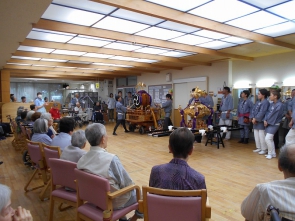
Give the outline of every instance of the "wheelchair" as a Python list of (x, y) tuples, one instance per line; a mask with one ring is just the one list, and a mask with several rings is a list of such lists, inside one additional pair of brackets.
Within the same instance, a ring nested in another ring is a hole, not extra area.
[(79, 113), (74, 111), (69, 111), (69, 114), (70, 112), (72, 118), (74, 119), (75, 123), (75, 128), (78, 127), (82, 128), (84, 124), (85, 125), (89, 123), (87, 119), (87, 116), (79, 116)]
[(93, 123), (98, 123), (105, 124), (104, 120), (103, 119), (103, 113), (101, 112), (93, 112), (91, 120)]

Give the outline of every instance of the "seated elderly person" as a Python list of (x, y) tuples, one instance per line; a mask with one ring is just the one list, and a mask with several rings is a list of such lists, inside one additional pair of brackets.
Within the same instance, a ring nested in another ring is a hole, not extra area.
[(69, 117), (65, 117), (60, 120), (60, 123), (59, 128), (60, 132), (59, 135), (54, 137), (51, 144), (53, 146), (59, 146), (62, 152), (64, 149), (64, 148), (70, 145), (71, 145), (71, 136), (74, 130), (75, 124), (75, 122), (73, 118)]
[(45, 119), (38, 118), (34, 123), (33, 129), (34, 133), (31, 139), (31, 141), (45, 143), (43, 144), (51, 145), (52, 141), (52, 139), (47, 135), (48, 129), (48, 121)]
[(295, 144), (292, 144), (288, 146), (283, 146), (280, 151), (278, 159), (278, 167), (279, 171), (283, 172), (284, 178), (283, 180), (279, 180), (273, 181), (266, 183), (257, 184), (250, 194), (246, 197), (242, 203), (241, 208), (241, 213), (247, 220), (252, 221), (263, 221), (266, 215), (266, 210), (269, 205), (279, 208), (279, 213), (280, 217), (284, 217), (286, 221), (291, 220), (295, 220), (295, 166)]
[(26, 119), (29, 123), (31, 120), (31, 116), (35, 113), (36, 109), (36, 106), (33, 104), (31, 104), (30, 107), (30, 111), (28, 111)]
[(32, 215), (31, 215), (30, 211), (23, 208), (19, 206), (17, 209), (13, 209), (11, 206), (11, 189), (7, 186), (0, 184), (0, 221), (33, 221)]
[(77, 114), (77, 116), (81, 118), (82, 121), (86, 121), (87, 115), (88, 117), (87, 113), (84, 113), (84, 111), (81, 106), (80, 103), (77, 102), (75, 107), (74, 110)]
[(48, 130), (47, 135), (52, 139), (54, 138), (57, 133), (56, 132), (52, 126), (53, 124), (53, 120), (50, 113), (42, 113), (40, 118), (45, 119), (48, 121)]
[(64, 149), (60, 158), (66, 160), (77, 163), (80, 158), (87, 153), (83, 148), (84, 148), (86, 144), (86, 140), (85, 133), (83, 130), (78, 130), (73, 133), (71, 139), (71, 145), (68, 146)]
[(60, 110), (58, 108), (58, 103), (53, 103), (53, 105), (51, 109), (50, 108), (49, 112), (51, 115), (53, 119), (54, 124), (55, 123), (59, 123), (61, 117), (60, 112)]
[(155, 166), (152, 169), (150, 176), (149, 186), (157, 188), (177, 190), (191, 190), (206, 189), (205, 179), (203, 175), (190, 167), (187, 163), (189, 157), (192, 153), (193, 149), (193, 145), (195, 138), (192, 132), (186, 128), (179, 128), (172, 132), (169, 138), (169, 152), (173, 154), (173, 159), (169, 163)]
[[(77, 168), (84, 171), (101, 176), (109, 180), (111, 192), (116, 191), (133, 184), (132, 180), (116, 155), (109, 153), (106, 151), (108, 139), (105, 126), (99, 123), (93, 123), (95, 124), (88, 125), (85, 131), (86, 137), (91, 146), (89, 151), (85, 155), (81, 157), (77, 164)], [(133, 204), (137, 202), (135, 190), (133, 190), (114, 199), (113, 204), (114, 210), (122, 209)], [(133, 221), (137, 220), (137, 218), (143, 217), (143, 215), (137, 211), (131, 219)]]

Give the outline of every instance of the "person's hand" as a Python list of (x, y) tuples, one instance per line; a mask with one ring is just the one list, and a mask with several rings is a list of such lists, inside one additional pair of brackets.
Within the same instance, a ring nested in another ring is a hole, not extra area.
[(29, 210), (25, 210), (27, 209), (21, 207), (20, 205), (16, 210), (14, 215), (13, 217), (13, 221), (33, 221), (33, 218)]
[(252, 122), (253, 124), (257, 124), (255, 117), (254, 119), (253, 117)]
[(293, 121), (291, 120), (289, 124), (289, 127), (292, 128), (293, 126)]
[(267, 127), (268, 125), (267, 121), (264, 121), (264, 126)]

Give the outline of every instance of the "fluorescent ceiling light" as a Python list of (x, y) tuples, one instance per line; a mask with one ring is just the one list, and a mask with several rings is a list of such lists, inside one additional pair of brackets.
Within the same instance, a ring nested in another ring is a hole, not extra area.
[(76, 67), (72, 67), (62, 66), (56, 66), (56, 68), (63, 68), (72, 69), (76, 69)]
[(253, 5), (263, 9), (266, 8), (271, 7), (271, 6), (279, 4), (286, 1), (287, 0), (266, 0), (268, 1), (264, 0), (265, 1), (261, 0), (244, 0), (242, 1), (247, 2)]
[(199, 28), (194, 27), (186, 25), (185, 25), (178, 23), (170, 21), (166, 21), (156, 26), (164, 28), (171, 30), (183, 32), (188, 33), (190, 33), (201, 29)]
[(169, 50), (162, 49), (149, 47), (144, 47), (146, 48), (142, 48), (135, 51), (136, 52), (138, 52), (150, 54), (158, 54), (168, 52)]
[(101, 47), (105, 45), (111, 43), (108, 41), (103, 41), (90, 38), (86, 38), (76, 37), (74, 38), (67, 43), (73, 44), (84, 45), (88, 46)]
[(206, 43), (198, 45), (198, 46), (208, 48), (217, 50), (220, 49), (234, 46), (236, 45), (231, 43), (220, 41), (216, 40), (218, 41), (213, 41)]
[(32, 39), (40, 40), (45, 41), (59, 42), (64, 43), (68, 41), (74, 37), (71, 35), (65, 35), (49, 33), (37, 31), (32, 31), (28, 34), (27, 38)]
[(115, 40), (103, 38), (93, 37), (94, 36), (81, 35), (76, 36), (82, 38), (87, 38), (97, 40), (106, 41), (110, 42), (114, 42)]
[(136, 22), (143, 23), (150, 25), (154, 25), (159, 23), (165, 20), (154, 17), (138, 13), (130, 11), (124, 9), (120, 9), (111, 14), (111, 15), (115, 17), (124, 19), (129, 20)]
[(107, 66), (122, 67), (128, 67), (129, 68), (134, 66), (122, 65), (114, 64), (100, 63), (92, 63), (95, 65)]
[(29, 57), (15, 56), (10, 57), (16, 59), (30, 60), (39, 60), (42, 58)]
[(109, 45), (104, 46), (104, 48), (116, 49), (120, 50), (131, 51), (141, 48), (141, 46), (134, 45), (130, 44), (126, 44), (118, 43), (114, 42), (116, 43), (107, 44)]
[(37, 67), (47, 67), (54, 68), (56, 66), (44, 65), (37, 65), (35, 64), (32, 66)]
[(176, 9), (182, 11), (187, 11), (200, 5), (205, 4), (205, 3), (211, 1), (209, 0), (197, 0), (199, 1), (191, 0), (156, 0), (147, 0), (147, 1), (155, 3), (161, 5), (171, 8)]
[(237, 37), (231, 36), (232, 37), (224, 38), (221, 40), (223, 41), (239, 44), (244, 44), (252, 42), (253, 41)]
[(42, 58), (41, 61), (45, 61), (54, 62), (67, 62), (68, 60), (54, 59), (50, 59)]
[(72, 8), (51, 4), (47, 9), (42, 16), (43, 19), (47, 19), (52, 20), (64, 22), (74, 24), (86, 26), (90, 26), (92, 25), (104, 17), (104, 15), (94, 13), (80, 10)]
[(9, 65), (13, 65), (26, 66), (31, 66), (31, 64), (27, 64), (13, 63), (6, 63)]
[(211, 39), (206, 38), (193, 35), (188, 34), (171, 40), (169, 40), (169, 41), (185, 44), (190, 45), (194, 45), (203, 43), (208, 42), (213, 40)]
[(183, 33), (175, 31), (165, 29), (156, 27), (152, 27), (135, 34), (137, 35), (152, 38), (163, 40), (167, 40), (170, 39), (183, 35)]
[(283, 17), (291, 20), (295, 19), (295, 12), (294, 14), (295, 8), (295, 1), (290, 1), (283, 4), (267, 9), (267, 11), (269, 11), (279, 15)]
[(174, 57), (182, 57), (192, 55), (188, 53), (179, 52), (175, 51), (171, 51), (166, 53), (161, 54), (159, 55)]
[(255, 32), (265, 35), (273, 37), (276, 37), (293, 33), (295, 33), (295, 23), (293, 22), (287, 22), (285, 23), (284, 23), (276, 25), (261, 29), (256, 30)]
[(53, 3), (61, 4), (62, 5), (69, 6), (74, 8), (78, 8), (82, 10), (90, 11), (104, 14), (108, 14), (117, 8), (103, 4), (97, 3), (92, 1), (84, 0), (53, 0)]
[(214, 39), (220, 39), (222, 38), (229, 37), (229, 35), (227, 35), (220, 33), (212, 31), (206, 30), (200, 30), (202, 31), (198, 31), (192, 34), (194, 34), (200, 36), (201, 36)]
[(103, 54), (93, 53), (89, 53), (82, 55), (86, 57), (103, 58), (108, 58), (114, 56), (112, 55)]
[(93, 62), (79, 61), (70, 60), (69, 62), (68, 60), (68, 63), (72, 63), (83, 64), (90, 64)]
[(26, 51), (36, 52), (45, 53), (50, 53), (55, 50), (53, 49), (43, 48), (39, 47), (23, 46), (19, 46), (17, 50)]
[(79, 70), (95, 70), (95, 68), (76, 68)]
[(75, 51), (65, 50), (55, 50), (55, 51), (51, 53), (56, 54), (62, 54), (69, 55), (80, 56), (86, 53), (86, 52)]
[(227, 22), (227, 24), (251, 31), (257, 29), (262, 28), (276, 24), (281, 23), (286, 21), (286, 20), (279, 17), (263, 11), (260, 11), (247, 16), (246, 16)]
[(137, 58), (131, 57), (119, 56), (115, 56), (108, 59), (120, 60), (129, 61), (132, 61), (136, 59)]
[(132, 34), (139, 31), (149, 27), (148, 25), (142, 24), (135, 22), (125, 20), (108, 16), (100, 21), (94, 25), (93, 26), (93, 27), (98, 28), (114, 31), (121, 32), (125, 33)]
[(151, 63), (158, 62), (158, 60), (142, 59), (138, 59), (134, 61), (136, 62), (140, 62), (147, 63)]

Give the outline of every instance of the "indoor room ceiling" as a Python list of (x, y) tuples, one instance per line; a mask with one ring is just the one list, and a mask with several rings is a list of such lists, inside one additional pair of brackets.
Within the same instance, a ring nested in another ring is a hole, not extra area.
[[(179, 1), (163, 0), (61, 0), (45, 1), (41, 4), (34, 5), (32, 0), (27, 3), (6, 6), (6, 10), (13, 10), (14, 14), (23, 14), (10, 22), (11, 26), (19, 26), (19, 31), (15, 28), (8, 27), (9, 21), (5, 25), (0, 24), (1, 30), (7, 30), (6, 37), (1, 43), (1, 48), (5, 47), (4, 53), (0, 56), (0, 65), (11, 72), (11, 78), (42, 78), (47, 79), (96, 80), (110, 79), (145, 73), (158, 73), (163, 70), (171, 69), (180, 70), (185, 67), (199, 65), (209, 66), (213, 63), (222, 60), (241, 60), (252, 61), (261, 56), (290, 52), (295, 50), (295, 0), (200, 0), (196, 1), (186, 0)], [(26, 5), (26, 12), (21, 5)]]

